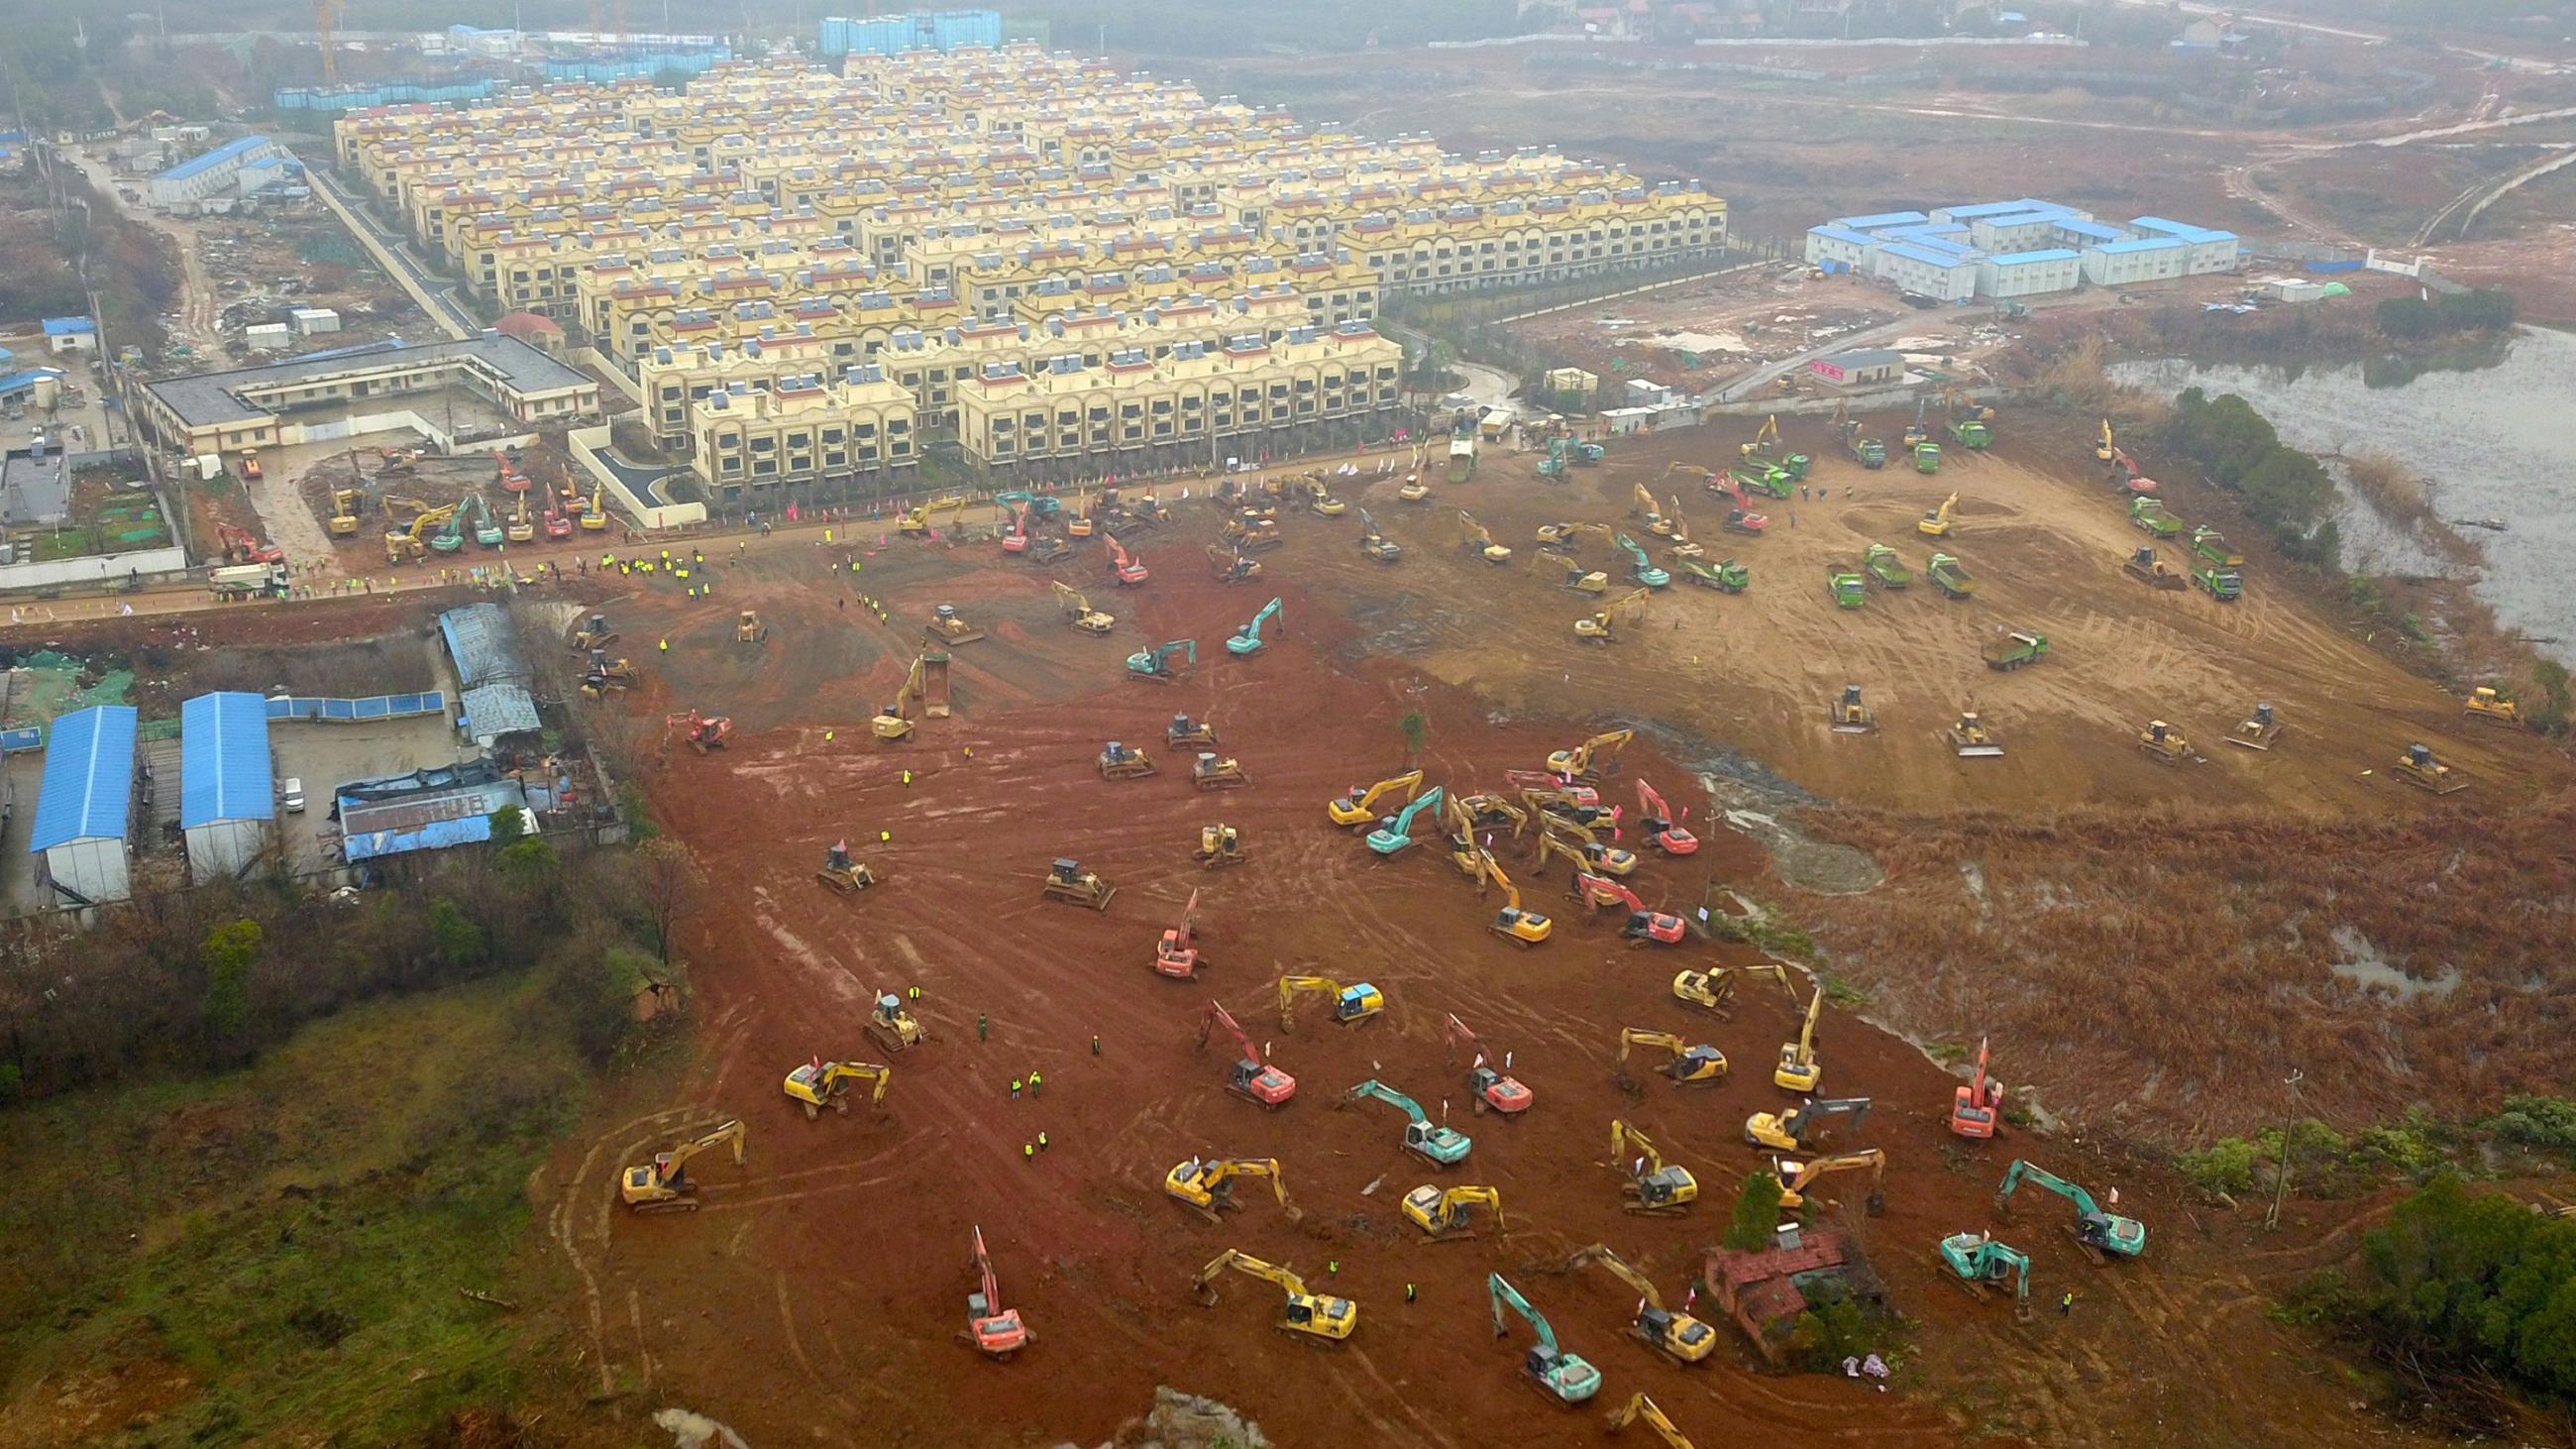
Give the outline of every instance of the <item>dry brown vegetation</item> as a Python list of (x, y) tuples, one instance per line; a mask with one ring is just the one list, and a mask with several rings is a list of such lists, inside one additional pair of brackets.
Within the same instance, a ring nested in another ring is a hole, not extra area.
[[(2278, 1115), (2289, 1070), (2302, 1068), (2304, 1110), (2346, 1126), (2387, 1118), (2420, 1101), (2447, 1117), (2489, 1112), (2506, 1093), (2563, 1090), (2576, 1011), (2576, 920), (2562, 907), (2576, 881), (2576, 795), (2494, 816), (2417, 799), (2392, 780), (2389, 818), (2335, 822), (2184, 808), (1925, 818), (1855, 810), (1817, 823), (1885, 864), (1888, 884), (1864, 896), (1810, 898), (1798, 903), (1837, 973), (1870, 990), (1876, 1013), (1906, 1021), (1931, 1039), (1970, 1043), (1991, 1034), (2001, 1071), (2055, 1110), (2173, 1144), (2250, 1129)], [(2404, 974), (2368, 986), (2334, 969), (2358, 961)]]
[(2465, 563), (2477, 561), (2477, 550), (2436, 516), (2431, 490), (2426, 480), (2393, 456), (2383, 452), (2371, 451), (2343, 458), (2346, 483), (2385, 518), (2449, 561)]

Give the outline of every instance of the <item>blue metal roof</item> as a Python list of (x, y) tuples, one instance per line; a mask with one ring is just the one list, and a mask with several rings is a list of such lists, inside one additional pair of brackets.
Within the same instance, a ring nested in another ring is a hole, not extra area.
[(1947, 270), (1973, 264), (1972, 258), (1947, 253), (1908, 243), (1889, 243), (1882, 248), (1889, 254), (1913, 260)]
[(138, 715), (132, 706), (98, 706), (62, 716), (54, 722), (29, 843), (31, 854), (77, 840), (96, 838), (125, 839), (132, 800)]
[(1866, 234), (1836, 223), (1829, 223), (1810, 228), (1809, 234), (1851, 244), (1865, 246), (1870, 244), (1876, 239)]
[(162, 181), (183, 180), (233, 160), (258, 147), (271, 144), (270, 139), (262, 135), (252, 135), (239, 138), (173, 167), (153, 178)]
[(275, 808), (266, 701), (254, 692), (218, 692), (187, 699), (182, 706), (181, 826), (185, 829), (220, 821), (274, 820)]
[(43, 319), (42, 326), (44, 332), (48, 337), (73, 335), (94, 334), (97, 328), (94, 318), (83, 317), (60, 317)]
[(2131, 225), (2137, 229), (2165, 234), (2190, 243), (2205, 243), (2236, 240), (2235, 233), (2209, 229), (2156, 217), (2139, 217), (2132, 220)]
[(2050, 261), (2078, 260), (2079, 253), (2070, 249), (2057, 248), (2018, 253), (1996, 255), (1991, 260), (1998, 266)]
[(482, 684), (527, 681), (531, 675), (516, 653), (515, 636), (505, 613), (498, 605), (486, 603), (445, 611), (439, 615), (439, 625), (467, 693)]
[(2167, 236), (2157, 236), (2106, 243), (2094, 248), (2107, 254), (2122, 254), (2178, 248), (2188, 246), (2182, 238)]
[(1855, 229), (1873, 229), (1919, 223), (1929, 220), (1927, 214), (1916, 211), (1900, 212), (1834, 219), (1836, 224)]
[(31, 392), (38, 381), (47, 378), (59, 379), (66, 375), (60, 369), (46, 368), (36, 368), (0, 376), (0, 399), (24, 392)]
[(2127, 234), (2122, 229), (2102, 223), (2060, 218), (2056, 222), (2057, 228), (2071, 234), (2103, 241), (2112, 241), (2124, 238)]
[(1981, 219), (2027, 212), (2062, 214), (2069, 209), (2058, 204), (2029, 198), (2019, 200), (1962, 205), (1942, 208), (1953, 220)]
[(2063, 220), (2062, 213), (2039, 211), (2035, 212), (2015, 212), (1983, 218), (1988, 226), (2002, 228), (2037, 225), (2054, 225)]

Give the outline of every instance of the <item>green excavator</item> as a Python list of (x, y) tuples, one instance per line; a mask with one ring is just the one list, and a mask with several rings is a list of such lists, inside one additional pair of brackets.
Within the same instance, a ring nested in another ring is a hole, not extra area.
[(2031, 1316), (2029, 1297), (2029, 1257), (1984, 1234), (1963, 1232), (1941, 1240), (1936, 1256), (1953, 1280), (1974, 1297), (1985, 1298), (1990, 1285), (1997, 1285), (2009, 1278), (2015, 1282), (2015, 1318), (2027, 1322)]
[(1344, 1107), (1372, 1098), (1388, 1103), (1406, 1114), (1407, 1120), (1403, 1141), (1404, 1148), (1439, 1166), (1453, 1166), (1465, 1160), (1472, 1149), (1472, 1138), (1445, 1125), (1434, 1125), (1414, 1100), (1372, 1078), (1355, 1085), (1334, 1105)]
[(1497, 1273), (1489, 1273), (1489, 1297), (1494, 1336), (1500, 1338), (1509, 1332), (1503, 1316), (1507, 1307), (1525, 1319), (1535, 1331), (1538, 1342), (1527, 1352), (1522, 1365), (1525, 1378), (1549, 1398), (1563, 1406), (1587, 1402), (1598, 1393), (1603, 1378), (1598, 1369), (1579, 1356), (1561, 1349), (1548, 1321), (1512, 1286)]
[(1996, 1193), (1995, 1208), (1999, 1215), (2008, 1212), (2010, 1198), (2025, 1181), (2067, 1199), (2076, 1209), (2077, 1219), (2067, 1230), (2097, 1264), (2106, 1261), (2106, 1254), (2133, 1259), (2143, 1255), (2148, 1232), (2141, 1222), (2104, 1210), (2087, 1190), (2019, 1158), (2012, 1162)]

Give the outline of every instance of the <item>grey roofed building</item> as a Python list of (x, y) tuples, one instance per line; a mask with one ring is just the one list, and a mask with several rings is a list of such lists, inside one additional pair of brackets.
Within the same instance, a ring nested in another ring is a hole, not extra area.
[(0, 521), (12, 526), (53, 526), (68, 519), (72, 483), (63, 452), (49, 447), (41, 458), (25, 451), (11, 451), (0, 465)]
[(461, 340), (343, 349), (261, 366), (158, 380), (142, 388), (143, 416), (160, 441), (193, 452), (230, 452), (244, 445), (280, 442), (274, 430), (280, 414), (302, 407), (396, 398), (460, 384), (490, 396), (501, 410), (520, 422), (551, 422), (598, 411), (598, 383), (589, 376), (514, 338), (491, 334)]

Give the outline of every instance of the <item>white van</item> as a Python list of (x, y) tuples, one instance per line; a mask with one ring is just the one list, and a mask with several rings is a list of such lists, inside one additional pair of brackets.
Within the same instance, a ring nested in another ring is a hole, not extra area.
[(282, 807), (288, 813), (303, 813), (306, 807), (304, 789), (300, 778), (290, 778), (283, 780), (280, 795)]

